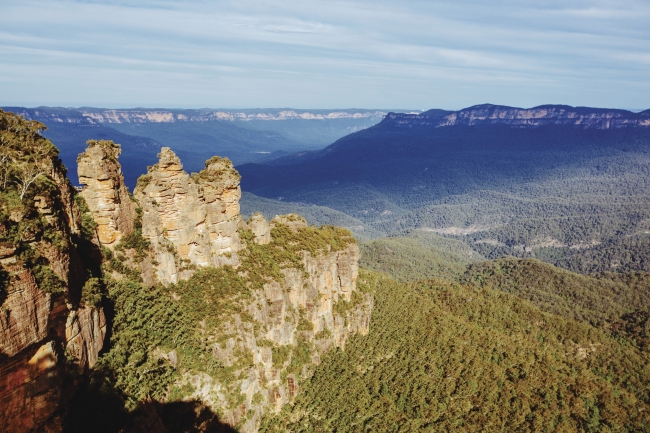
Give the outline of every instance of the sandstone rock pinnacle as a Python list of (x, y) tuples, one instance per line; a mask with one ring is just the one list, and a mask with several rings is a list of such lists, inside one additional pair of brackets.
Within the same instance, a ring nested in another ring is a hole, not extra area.
[(118, 242), (122, 235), (131, 233), (134, 229), (135, 205), (130, 198), (124, 183), (120, 165), (117, 158), (121, 151), (119, 146), (108, 140), (90, 140), (85, 152), (78, 156), (78, 168), (79, 182), (86, 187), (81, 193), (93, 214), (93, 218), (98, 225), (97, 230), (98, 237), (101, 244), (111, 248)]
[(237, 265), (239, 261), (236, 253), (241, 247), (238, 228), (245, 224), (239, 213), (239, 201), (241, 194), (239, 183), (239, 175), (228, 159), (215, 157), (207, 161), (204, 170), (192, 176), (185, 172), (179, 159), (171, 149), (163, 147), (159, 155), (159, 162), (149, 169), (148, 173), (139, 179), (134, 193), (143, 210), (142, 233), (151, 243), (155, 252), (155, 259), (157, 263), (157, 278), (164, 283), (174, 282), (189, 277), (196, 266), (217, 266), (225, 264)]

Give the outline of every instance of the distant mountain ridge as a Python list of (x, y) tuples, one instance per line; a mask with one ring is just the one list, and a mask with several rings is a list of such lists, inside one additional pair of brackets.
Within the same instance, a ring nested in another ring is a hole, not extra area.
[[(329, 207), (361, 221), (375, 233), (396, 234), (409, 229), (429, 230), (469, 243), (476, 252), (489, 258), (507, 255), (534, 257), (584, 272), (621, 270), (622, 263), (633, 263), (628, 270), (650, 270), (646, 256), (650, 217), (650, 112), (634, 113), (630, 111), (548, 105), (527, 109), (482, 104), (451, 113), (435, 109), (421, 114), (389, 114), (377, 125), (344, 137), (322, 150), (303, 152), (264, 162), (238, 165), (244, 191), (270, 199)], [(626, 254), (639, 259), (621, 260)]]
[(182, 157), (188, 170), (197, 171), (201, 169), (205, 160), (216, 154), (230, 158), (236, 165), (248, 162), (258, 162), (298, 152), (322, 148), (345, 136), (377, 124), (388, 111), (363, 109), (305, 110), (287, 108), (271, 109), (204, 109), (190, 110), (158, 108), (110, 109), (87, 107), (72, 108), (56, 107), (2, 107), (6, 111), (15, 113), (27, 119), (39, 121), (48, 127), (44, 135), (55, 143), (61, 151), (60, 156), (66, 165), (74, 167), (77, 155), (85, 149), (87, 139), (108, 139), (121, 144), (124, 151), (122, 164), (124, 169), (126, 184), (133, 188), (138, 174), (144, 172), (147, 166), (153, 164), (161, 147), (170, 147)]
[(30, 108), (18, 107), (3, 107), (6, 111), (10, 111), (25, 117), (42, 121), (94, 124), (147, 123), (200, 122), (220, 121), (224, 122), (241, 121), (268, 121), (291, 120), (297, 119), (304, 120), (361, 119), (373, 119), (380, 120), (386, 115), (388, 111), (376, 110), (352, 109), (342, 110), (301, 110), (288, 108), (276, 109), (245, 109), (241, 110), (219, 109), (145, 109), (141, 108), (127, 109), (110, 109), (83, 107), (77, 108), (45, 107)]
[(586, 128), (606, 129), (633, 126), (650, 127), (650, 109), (637, 113), (626, 110), (568, 106), (564, 105), (543, 105), (527, 109), (489, 104), (484, 104), (469, 107), (455, 112), (433, 109), (420, 114), (394, 113), (387, 113), (384, 122), (397, 126), (404, 126), (425, 125), (437, 127), (452, 126), (468, 126), (498, 124), (503, 124), (522, 127), (552, 125), (567, 125), (582, 126)]

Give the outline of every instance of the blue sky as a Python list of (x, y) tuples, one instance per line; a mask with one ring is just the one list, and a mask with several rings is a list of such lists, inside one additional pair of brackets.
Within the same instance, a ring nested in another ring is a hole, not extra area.
[(64, 1), (0, 0), (0, 105), (199, 108), (204, 107), (252, 108), (258, 107), (455, 109), (486, 102), (527, 107), (548, 103), (625, 108), (650, 108), (650, 1), (525, 1), (503, 0), (481, 1), (306, 1), (284, 0), (254, 1)]

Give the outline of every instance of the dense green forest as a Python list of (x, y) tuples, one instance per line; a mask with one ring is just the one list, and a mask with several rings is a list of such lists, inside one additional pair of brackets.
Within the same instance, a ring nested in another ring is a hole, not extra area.
[(472, 250), (469, 246), (461, 241), (444, 237), (431, 232), (421, 231), (412, 231), (402, 236), (383, 238), (365, 242), (361, 244), (362, 255), (360, 265), (366, 268), (386, 273), (399, 281), (414, 281), (423, 279), (438, 278), (458, 279), (465, 272), (466, 266), (470, 263), (485, 259), (481, 255)]
[(625, 341), (614, 338), (589, 324), (545, 312), (519, 297), (504, 292), (436, 280), (402, 285), (377, 273), (363, 272), (359, 280), (375, 289), (375, 306), (369, 335), (353, 337), (342, 350), (327, 355), (293, 405), (285, 407), (279, 414), (268, 414), (261, 431), (286, 431), (301, 432), (324, 431), (350, 432), (373, 431), (398, 432), (429, 431), (647, 431), (650, 427), (650, 368), (647, 355)]
[[(282, 165), (249, 164), (238, 167), (243, 177), (242, 188), (258, 195), (273, 198), (282, 196), (291, 201), (310, 203), (331, 207), (369, 222), (386, 219), (385, 211), (395, 207), (404, 211), (414, 210), (438, 200), (484, 190), (507, 192), (514, 185), (533, 185), (553, 178), (566, 184), (565, 191), (575, 187), (577, 178), (585, 177), (585, 170), (602, 178), (618, 173), (633, 177), (647, 188), (647, 182), (642, 175), (647, 168), (650, 133), (644, 128), (630, 128), (622, 130), (596, 130), (557, 125), (535, 128), (513, 128), (507, 125), (434, 128), (415, 126), (405, 129), (383, 121), (378, 125), (345, 137), (306, 160), (297, 157), (294, 163), (286, 162)], [(372, 207), (384, 201), (386, 208)], [(355, 192), (355, 200), (349, 200), (351, 190)], [(589, 184), (583, 180), (577, 186)]]
[[(610, 273), (593, 276), (582, 275), (561, 269), (534, 259), (503, 258), (498, 260), (482, 262), (470, 265), (461, 279), (462, 283), (508, 292), (528, 301), (545, 311), (575, 320), (587, 322), (610, 333), (617, 329), (627, 327), (626, 321), (633, 317), (647, 315), (650, 304), (650, 274), (643, 272), (632, 272), (624, 274), (616, 274)], [(645, 332), (650, 332), (650, 327)]]

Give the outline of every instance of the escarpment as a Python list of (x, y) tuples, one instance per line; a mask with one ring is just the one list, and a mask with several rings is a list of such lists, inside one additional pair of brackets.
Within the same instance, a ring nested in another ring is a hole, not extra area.
[(566, 125), (589, 129), (613, 129), (631, 127), (650, 127), (650, 119), (646, 112), (636, 113), (624, 110), (590, 108), (586, 107), (575, 107), (560, 105), (545, 105), (527, 109), (487, 104), (483, 104), (452, 112), (446, 112), (442, 110), (433, 110), (419, 114), (389, 113), (384, 120), (385, 123), (403, 127), (409, 127), (421, 125), (436, 127), (490, 125), (508, 125), (514, 127), (536, 127), (550, 125)]
[(92, 296), (98, 284), (93, 254), (97, 246), (92, 244), (88, 227), (83, 224), (77, 202), (54, 145), (38, 133), (45, 127), (37, 122), (28, 122), (18, 116), (0, 111), (0, 133), (3, 139), (0, 149), (0, 174), (3, 187), (0, 194), (0, 431), (25, 432), (42, 429), (57, 431), (75, 382), (66, 379), (74, 370), (82, 371), (94, 365), (102, 348), (106, 331), (106, 322), (100, 299)]
[[(174, 389), (189, 389), (189, 398), (198, 399), (223, 414), (223, 420), (245, 432), (256, 432), (262, 417), (269, 411), (278, 411), (296, 397), (302, 384), (310, 377), (312, 367), (320, 362), (320, 358), (329, 348), (344, 347), (347, 337), (356, 333), (367, 334), (373, 303), (368, 291), (357, 286), (359, 250), (357, 244), (342, 231), (332, 228), (316, 228), (294, 223), (292, 227), (281, 222), (282, 217), (270, 222), (270, 243), (242, 250), (240, 274), (249, 290), (234, 295), (227, 301), (239, 306), (233, 315), (218, 314), (204, 319), (203, 335), (213, 358), (219, 365), (212, 372), (200, 369), (187, 370), (181, 373)], [(256, 281), (252, 275), (260, 275), (264, 265), (257, 261), (278, 252), (288, 260), (279, 262), (280, 268), (277, 276)], [(188, 305), (196, 292), (192, 288), (202, 277), (198, 272), (193, 278), (172, 288), (181, 305)], [(328, 238), (335, 239), (339, 245), (326, 244)], [(322, 246), (315, 248), (307, 246), (311, 241)], [(248, 232), (249, 239), (254, 239), (252, 232)]]

